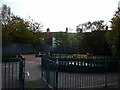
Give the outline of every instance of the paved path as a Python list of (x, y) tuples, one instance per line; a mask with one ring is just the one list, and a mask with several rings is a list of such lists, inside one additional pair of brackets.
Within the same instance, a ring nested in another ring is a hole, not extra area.
[(48, 88), (46, 84), (42, 79), (41, 81), (41, 58), (39, 57), (35, 57), (35, 55), (34, 54), (31, 54), (27, 55), (23, 55), (25, 58), (25, 80), (26, 88)]

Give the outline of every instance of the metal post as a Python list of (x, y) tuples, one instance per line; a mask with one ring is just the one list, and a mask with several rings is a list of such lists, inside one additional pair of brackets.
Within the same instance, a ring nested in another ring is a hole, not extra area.
[(19, 60), (19, 86), (20, 90), (24, 90), (25, 86), (24, 87), (25, 81), (25, 58), (20, 55), (19, 58), (20, 62)]
[(58, 60), (56, 60), (56, 68), (55, 66), (56, 70), (56, 84), (55, 82), (56, 85), (55, 86), (56, 90), (58, 89)]
[(23, 90), (25, 87), (25, 58), (21, 59), (23, 60)]
[(105, 62), (105, 87), (107, 87), (107, 59)]
[(41, 57), (41, 80), (43, 77), (43, 57)]
[(120, 89), (120, 62), (118, 60), (118, 86)]
[(49, 70), (50, 66), (49, 67), (50, 63), (49, 61), (45, 62), (47, 63), (46, 69), (47, 67), (47, 74), (46, 81), (49, 85), (49, 72), (50, 74)]

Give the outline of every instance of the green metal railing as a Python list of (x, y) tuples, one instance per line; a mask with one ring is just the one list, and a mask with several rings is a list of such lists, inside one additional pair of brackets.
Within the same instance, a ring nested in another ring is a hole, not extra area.
[(56, 82), (57, 78), (56, 75), (57, 77), (57, 65), (55, 61), (50, 60), (46, 58), (42, 58), (42, 69), (41, 67), (42, 71), (41, 69), (42, 74), (41, 72), (42, 76), (41, 74), (42, 78), (44, 78), (46, 80), (46, 84), (47, 83), (53, 88), (57, 87), (56, 84), (57, 86)]
[(25, 58), (22, 56), (20, 55), (18, 56), (19, 60), (19, 88), (22, 90), (25, 88)]
[(54, 89), (59, 88), (87, 88), (104, 87), (111, 86), (115, 85), (120, 86), (120, 77), (119, 79), (120, 73), (120, 64), (118, 59), (109, 57), (75, 57), (71, 55), (59, 55), (61, 56), (57, 55), (55, 56), (51, 55), (53, 56), (46, 56), (42, 57), (42, 76), (51, 87), (52, 88)]
[(19, 88), (20, 90), (24, 90), (24, 84), (25, 76), (24, 78), (25, 74), (25, 59), (21, 56), (17, 57), (19, 58), (15, 58), (7, 57), (8, 58), (3, 57), (2, 60), (2, 88), (5, 89), (11, 89), (9, 88), (14, 89), (12, 88), (16, 89), (14, 88)]

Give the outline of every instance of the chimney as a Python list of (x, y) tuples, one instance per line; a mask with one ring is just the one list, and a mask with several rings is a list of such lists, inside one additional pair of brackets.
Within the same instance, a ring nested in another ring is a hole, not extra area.
[(68, 27), (66, 27), (66, 33), (68, 33)]
[(105, 30), (108, 30), (108, 26), (107, 27), (106, 25)]
[(47, 28), (46, 33), (49, 34), (50, 30), (51, 29)]

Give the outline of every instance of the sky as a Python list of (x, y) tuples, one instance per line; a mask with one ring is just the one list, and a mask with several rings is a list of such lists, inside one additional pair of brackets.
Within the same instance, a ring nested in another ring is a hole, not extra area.
[(49, 27), (51, 32), (65, 31), (67, 26), (69, 30), (69, 32), (75, 32), (76, 30), (76, 26), (82, 23), (84, 23), (88, 21), (93, 21), (102, 20), (106, 21), (104, 22), (109, 25), (109, 22), (113, 16), (118, 7), (118, 3), (120, 0), (0, 0), (0, 6), (1, 8), (2, 4), (6, 4), (10, 7), (13, 14), (16, 15), (20, 16), (21, 18), (28, 19), (29, 17), (29, 16), (37, 22), (41, 22), (43, 26), (43, 30), (41, 31), (46, 31), (47, 27), (48, 29)]

